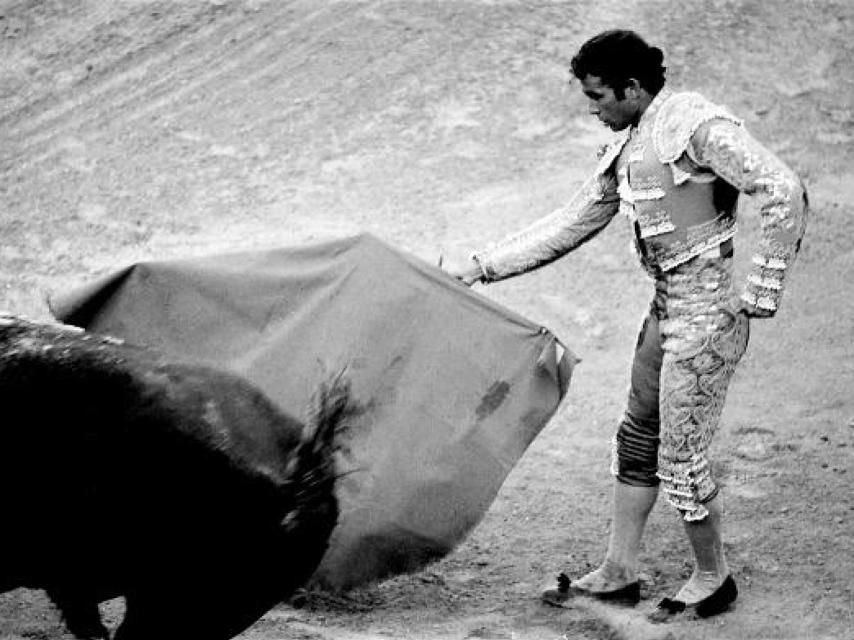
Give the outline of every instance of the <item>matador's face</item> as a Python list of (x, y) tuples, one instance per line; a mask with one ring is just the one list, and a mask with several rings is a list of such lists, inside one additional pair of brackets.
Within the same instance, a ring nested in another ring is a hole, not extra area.
[(629, 99), (626, 95), (623, 99), (618, 99), (613, 88), (602, 83), (599, 77), (588, 74), (581, 82), (581, 90), (588, 99), (588, 109), (589, 113), (596, 116), (604, 124), (614, 131), (620, 131), (632, 124), (637, 119), (638, 111), (638, 105), (636, 100)]

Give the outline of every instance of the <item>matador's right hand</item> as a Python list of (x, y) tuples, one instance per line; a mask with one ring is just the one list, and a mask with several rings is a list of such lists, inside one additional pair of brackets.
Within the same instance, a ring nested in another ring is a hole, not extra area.
[(465, 260), (452, 261), (449, 265), (444, 265), (444, 258), (440, 256), (439, 266), (447, 273), (469, 287), (476, 282), (481, 282), (483, 277), (482, 271), (479, 265), (474, 259), (470, 257)]

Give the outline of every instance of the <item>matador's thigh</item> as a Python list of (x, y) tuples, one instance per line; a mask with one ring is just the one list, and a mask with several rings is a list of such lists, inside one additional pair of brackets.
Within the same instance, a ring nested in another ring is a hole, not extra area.
[(704, 519), (708, 512), (704, 505), (716, 496), (718, 489), (711, 476), (707, 453), (711, 440), (719, 425), (729, 384), (738, 362), (746, 351), (749, 335), (749, 318), (739, 311), (731, 288), (732, 258), (705, 259), (697, 258), (667, 275), (667, 315), (661, 322), (663, 356), (661, 369), (659, 406), (661, 419), (658, 472), (667, 499), (690, 521)]

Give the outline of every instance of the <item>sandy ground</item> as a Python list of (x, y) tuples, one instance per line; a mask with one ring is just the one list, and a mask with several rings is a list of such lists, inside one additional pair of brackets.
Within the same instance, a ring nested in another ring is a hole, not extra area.
[[(627, 248), (629, 235), (619, 220), (589, 245), (547, 269), (480, 291), (549, 327), (583, 357), (565, 404), (514, 470), (484, 520), (452, 555), (420, 572), (356, 590), (339, 599), (312, 599), (305, 608), (278, 607), (242, 636), (248, 639), (363, 640), (370, 638), (627, 639), (651, 638), (854, 639), (854, 468), (854, 299), (850, 282), (854, 271), (854, 75), (854, 5), (850, 1), (754, 0), (397, 1), (149, 0), (1, 0), (0, 22), (0, 308), (47, 319), (44, 292), (64, 290), (137, 260), (286, 245), (367, 231), (429, 260), (462, 253), (515, 229), (567, 200), (592, 166), (596, 148), (612, 135), (591, 119), (565, 67), (580, 42), (605, 27), (633, 27), (665, 50), (672, 86), (697, 89), (741, 115), (750, 129), (806, 178), (815, 210), (779, 317), (753, 323), (751, 346), (734, 382), (713, 457), (729, 508), (726, 544), (741, 596), (734, 611), (716, 619), (652, 627), (642, 619), (658, 598), (671, 593), (691, 569), (676, 515), (659, 503), (643, 550), (644, 600), (634, 611), (581, 602), (561, 611), (538, 604), (538, 592), (560, 569), (577, 576), (602, 557), (609, 515), (608, 443), (624, 400), (631, 347), (651, 288)], [(67, 638), (55, 612), (39, 592), (20, 590), (0, 596), (0, 638)], [(744, 262), (759, 225), (755, 211), (744, 205), (738, 257)], [(105, 616), (115, 624), (122, 603), (105, 603)]]

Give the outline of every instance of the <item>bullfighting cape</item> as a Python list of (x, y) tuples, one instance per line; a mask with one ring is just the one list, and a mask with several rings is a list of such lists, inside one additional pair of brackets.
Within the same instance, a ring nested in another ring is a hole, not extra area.
[(343, 476), (336, 485), (342, 515), (313, 583), (336, 590), (417, 568), (451, 550), (483, 516), (511, 468), (554, 413), (566, 391), (575, 359), (548, 330), (466, 288), (443, 272), (366, 234), (318, 245), (136, 264), (70, 294), (51, 298), (51, 310), (60, 321), (158, 349), (172, 355), (237, 372), (259, 387), (284, 411), (301, 418), (318, 383), (345, 366), (356, 399), (364, 409), (350, 432)]

